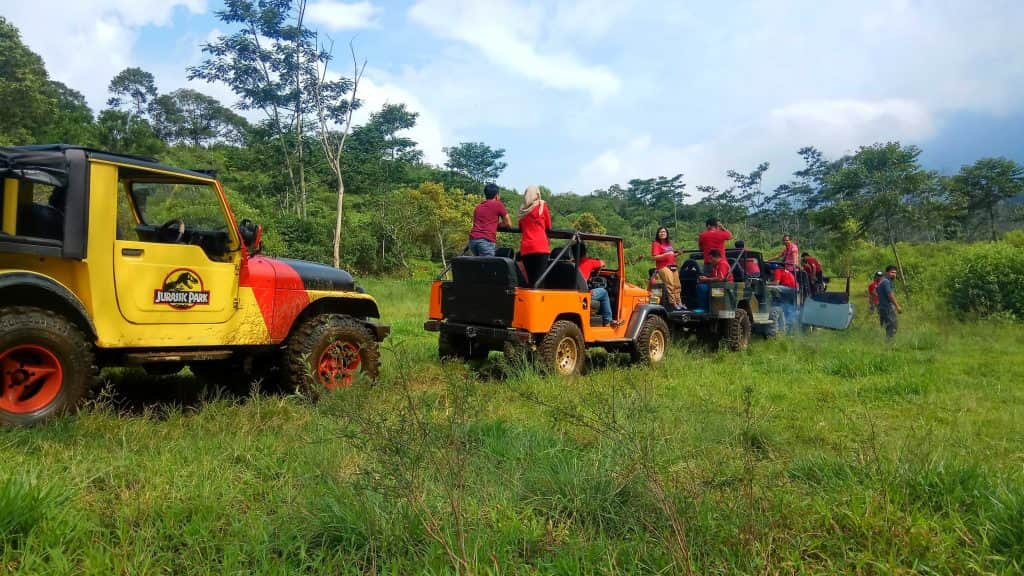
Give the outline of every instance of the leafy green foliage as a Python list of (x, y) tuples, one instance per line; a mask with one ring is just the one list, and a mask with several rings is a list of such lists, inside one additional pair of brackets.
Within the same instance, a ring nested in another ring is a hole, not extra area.
[(1017, 196), (1024, 194), (1024, 167), (1013, 161), (1005, 158), (983, 158), (971, 165), (962, 167), (959, 173), (951, 179), (952, 189), (956, 199), (963, 203), (969, 216), (975, 217), (979, 215), (987, 219), (992, 240), (997, 240), (997, 217), (996, 210), (1000, 203)]
[(149, 105), (156, 97), (158, 93), (153, 74), (138, 67), (130, 67), (123, 70), (112, 79), (108, 86), (108, 92), (112, 93), (107, 103), (110, 107), (120, 109), (139, 116), (147, 115)]
[(482, 142), (464, 142), (455, 146), (443, 148), (448, 158), (445, 165), (449, 170), (479, 183), (491, 182), (497, 179), (507, 166), (502, 160), (505, 154), (505, 149), (495, 149)]
[(152, 103), (151, 114), (155, 133), (168, 144), (187, 144), (197, 148), (219, 142), (234, 144), (243, 144), (248, 124), (246, 120), (222, 105), (216, 99), (191, 89), (180, 89), (157, 97)]
[(952, 307), (963, 316), (1007, 316), (1024, 319), (1024, 253), (1020, 249), (1003, 244), (980, 244), (967, 249), (954, 264), (951, 269), (948, 297)]

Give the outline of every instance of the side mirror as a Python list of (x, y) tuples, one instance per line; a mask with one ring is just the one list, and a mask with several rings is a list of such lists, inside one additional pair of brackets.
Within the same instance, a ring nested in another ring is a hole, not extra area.
[(248, 219), (243, 219), (238, 225), (239, 233), (244, 244), (251, 254), (257, 254), (261, 249), (262, 227)]

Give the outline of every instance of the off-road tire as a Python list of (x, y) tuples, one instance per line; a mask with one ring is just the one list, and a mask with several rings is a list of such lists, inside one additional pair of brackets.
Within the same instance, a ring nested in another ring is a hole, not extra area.
[(582, 373), (586, 360), (586, 351), (582, 334), (578, 326), (573, 322), (566, 320), (561, 320), (554, 323), (550, 330), (542, 339), (538, 349), (538, 354), (541, 366), (544, 371), (563, 376), (574, 376)]
[(669, 327), (662, 317), (651, 315), (644, 320), (631, 352), (633, 362), (649, 365), (657, 364), (664, 360), (671, 337)]
[(763, 334), (766, 339), (776, 339), (781, 337), (785, 334), (787, 329), (785, 315), (783, 309), (779, 307), (772, 307), (769, 312), (769, 323), (763, 329)]
[(512, 367), (529, 366), (535, 362), (535, 353), (526, 345), (513, 342), (505, 342), (502, 350), (507, 363)]
[[(358, 352), (358, 365), (356, 369), (371, 380), (375, 380), (379, 373), (380, 356), (378, 346), (370, 330), (361, 323), (348, 316), (340, 314), (321, 314), (305, 320), (289, 337), (284, 348), (285, 386), (315, 401), (330, 390), (318, 374), (319, 363), (333, 344), (350, 345)], [(350, 381), (342, 386), (352, 385)]]
[(751, 332), (751, 325), (750, 318), (745, 309), (737, 307), (734, 318), (726, 320), (725, 333), (725, 337), (726, 343), (730, 351), (737, 352), (745, 350), (749, 344)]
[[(61, 376), (55, 397), (44, 405), (30, 412), (9, 411), (0, 403), (0, 425), (17, 426), (27, 426), (39, 424), (51, 418), (77, 411), (89, 390), (93, 387), (98, 370), (95, 364), (93, 348), (86, 336), (75, 324), (65, 317), (51, 311), (39, 308), (18, 306), (0, 309), (0, 358), (19, 347), (34, 347), (45, 349), (59, 365)], [(7, 392), (6, 385), (11, 382), (12, 374), (2, 373), (0, 377), (0, 398)], [(41, 388), (36, 394), (43, 393)], [(0, 365), (0, 370), (7, 369)], [(22, 395), (26, 399), (32, 397)]]

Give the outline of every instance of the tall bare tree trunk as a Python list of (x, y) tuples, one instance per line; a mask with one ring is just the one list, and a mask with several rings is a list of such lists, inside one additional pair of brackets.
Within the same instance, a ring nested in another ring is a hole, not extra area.
[(341, 229), (343, 217), (343, 202), (345, 189), (342, 174), (339, 166), (336, 170), (338, 180), (337, 191), (337, 207), (336, 221), (333, 246), (333, 264), (334, 268), (340, 268), (340, 249)]

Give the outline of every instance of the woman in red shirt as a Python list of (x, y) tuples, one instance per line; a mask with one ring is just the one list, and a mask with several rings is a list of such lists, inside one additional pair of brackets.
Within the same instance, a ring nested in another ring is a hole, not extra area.
[(678, 275), (675, 268), (677, 251), (673, 248), (667, 228), (659, 227), (651, 246), (651, 254), (656, 266), (657, 274), (664, 286), (671, 306), (676, 309), (682, 309), (681, 296), (681, 289)]
[(539, 187), (532, 185), (526, 189), (520, 209), (518, 223), (521, 233), (520, 253), (528, 282), (533, 286), (547, 268), (550, 255), (550, 246), (546, 232), (551, 228), (551, 215), (546, 203), (541, 197)]

